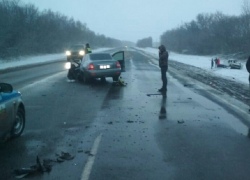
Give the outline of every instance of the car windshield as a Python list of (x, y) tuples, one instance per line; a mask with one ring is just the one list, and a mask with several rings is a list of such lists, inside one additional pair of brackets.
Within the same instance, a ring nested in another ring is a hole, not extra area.
[(110, 54), (102, 53), (98, 53), (100, 54), (91, 54), (89, 55), (91, 60), (112, 60), (112, 58)]

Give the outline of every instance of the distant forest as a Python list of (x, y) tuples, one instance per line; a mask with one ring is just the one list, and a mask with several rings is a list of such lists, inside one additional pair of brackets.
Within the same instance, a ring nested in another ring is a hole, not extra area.
[(245, 56), (250, 53), (250, 6), (249, 1), (245, 0), (242, 6), (242, 14), (239, 16), (233, 16), (225, 15), (219, 12), (212, 14), (201, 14), (197, 15), (196, 19), (188, 23), (183, 24), (179, 27), (175, 29), (167, 31), (161, 35), (161, 43), (166, 45), (167, 49), (181, 53), (196, 54), (202, 55), (217, 54), (231, 54), (236, 53), (241, 54)]
[(153, 42), (152, 37), (147, 37), (149, 38), (144, 38), (137, 41), (136, 46), (139, 47), (143, 48), (148, 47), (152, 47), (153, 46)]
[(52, 53), (63, 52), (66, 48), (72, 44), (81, 44), (90, 43), (91, 47), (113, 47), (122, 45), (122, 41), (97, 34), (89, 29), (86, 24), (68, 17), (59, 13), (56, 13), (50, 10), (39, 11), (37, 7), (31, 4), (24, 4), (17, 0), (0, 0), (0, 58), (5, 58), (14, 56), (37, 54)]

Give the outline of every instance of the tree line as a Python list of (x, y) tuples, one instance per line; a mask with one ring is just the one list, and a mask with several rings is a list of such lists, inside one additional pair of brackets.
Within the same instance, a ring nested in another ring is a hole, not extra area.
[(50, 53), (62, 52), (72, 44), (79, 44), (90, 43), (91, 47), (113, 47), (122, 45), (122, 41), (97, 34), (88, 28), (86, 24), (75, 20), (57, 12), (54, 12), (50, 10), (39, 11), (37, 7), (32, 4), (24, 4), (17, 0), (0, 0), (0, 58), (4, 58), (14, 56), (35, 54)]
[(207, 55), (212, 54), (222, 54), (245, 53), (249, 53), (250, 45), (250, 8), (248, 1), (245, 1), (242, 7), (242, 14), (238, 16), (234, 16), (226, 15), (220, 12), (218, 12), (211, 14), (201, 14), (197, 15), (196, 19), (188, 23), (183, 24), (177, 28), (165, 32), (160, 36), (161, 43), (166, 45), (168, 49), (174, 51), (179, 52), (183, 52), (193, 54)]
[(137, 41), (136, 46), (139, 47), (143, 48), (148, 47), (152, 47), (152, 37), (147, 37), (149, 38), (144, 38)]

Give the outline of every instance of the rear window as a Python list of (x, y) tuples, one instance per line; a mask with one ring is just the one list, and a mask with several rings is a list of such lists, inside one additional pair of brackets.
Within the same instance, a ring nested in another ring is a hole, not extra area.
[(110, 54), (106, 54), (102, 53), (104, 54), (101, 53), (99, 54), (89, 54), (91, 60), (112, 60), (112, 58)]

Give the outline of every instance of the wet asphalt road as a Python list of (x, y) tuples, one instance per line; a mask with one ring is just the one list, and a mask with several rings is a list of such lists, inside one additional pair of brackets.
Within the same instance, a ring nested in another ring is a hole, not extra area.
[[(0, 144), (0, 179), (14, 179), (11, 173), (16, 168), (28, 167), (35, 164), (37, 155), (42, 159), (55, 160), (61, 151), (69, 152), (75, 159), (60, 163), (54, 162), (50, 173), (32, 175), (28, 179), (43, 180), (58, 179), (62, 180), (79, 179), (101, 180), (106, 179), (127, 179), (131, 180), (138, 179), (194, 180), (249, 179), (250, 175), (249, 169), (250, 165), (250, 139), (248, 138), (249, 116), (234, 105), (230, 99), (223, 99), (217, 96), (215, 90), (183, 75), (170, 68), (171, 73), (168, 73), (168, 90), (166, 99), (159, 95), (149, 95), (157, 93), (157, 89), (161, 86), (159, 69), (151, 58), (130, 49), (126, 53), (126, 71), (122, 76), (123, 80), (129, 84), (125, 87), (112, 86), (112, 80), (108, 79), (104, 83), (98, 80), (88, 84), (76, 82), (67, 82), (66, 76), (67, 72), (62, 70), (62, 62), (58, 71), (29, 80), (17, 83), (16, 87), (22, 92), (26, 107), (27, 114), (26, 129), (20, 138)], [(24, 74), (20, 78), (25, 80)]]

